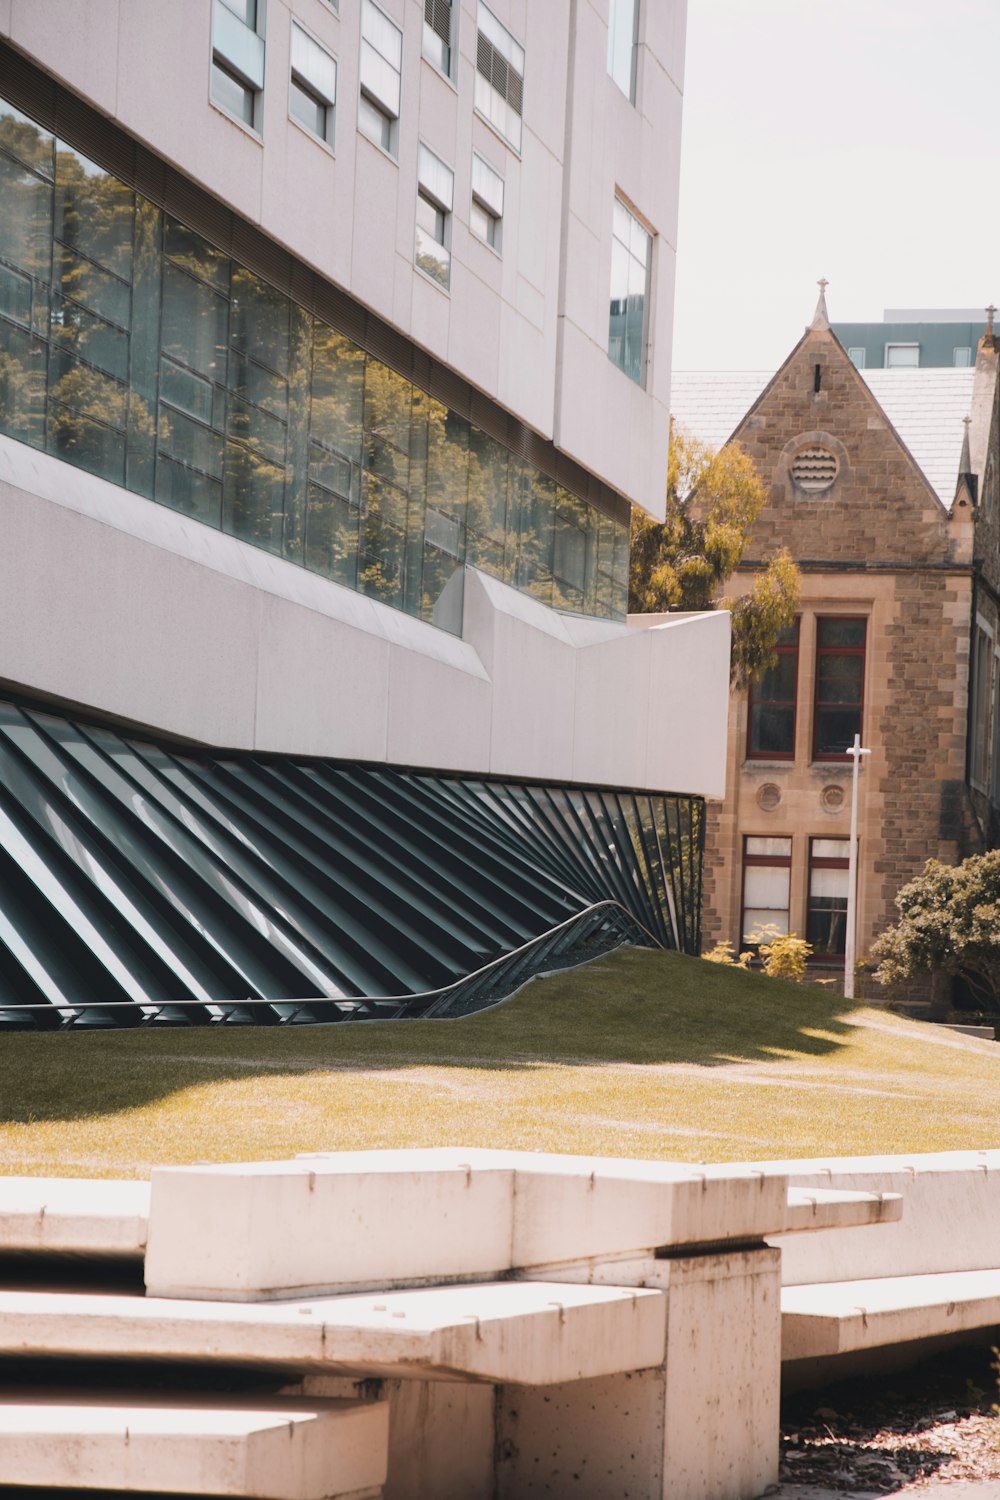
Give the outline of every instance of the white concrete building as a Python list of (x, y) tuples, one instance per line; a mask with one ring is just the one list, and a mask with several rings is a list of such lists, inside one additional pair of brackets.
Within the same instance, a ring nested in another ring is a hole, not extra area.
[[(616, 802), (617, 833), (597, 818), (591, 870), (630, 840), (634, 854), (609, 897), (628, 907), (637, 879), (655, 910), (632, 915), (687, 947), (698, 929), (693, 874), (680, 920), (639, 847), (642, 816), (653, 820), (659, 864), (697, 864), (700, 797), (723, 787), (727, 619), (702, 616), (639, 634), (625, 624), (629, 501), (657, 513), (665, 488), (685, 0), (251, 0), (80, 0), (0, 0), (0, 494), (8, 541), (0, 556), (0, 681), (13, 704), (10, 733), (45, 781), (46, 806), (68, 790), (48, 760), (57, 712), (204, 751), (316, 757), (332, 762), (643, 793), (642, 813)], [(54, 903), (75, 933), (94, 893), (77, 826), (61, 843), (74, 868), (47, 883), (31, 871), (51, 861), (31, 831), (7, 838), (21, 904)], [(50, 1003), (73, 996), (36, 966), (41, 910), (8, 941), (7, 1001), (27, 987)], [(205, 977), (188, 994), (296, 992), (294, 980), (256, 981), (227, 953), (241, 980)], [(355, 995), (377, 980), (321, 979), (299, 956), (304, 993)], [(479, 958), (496, 958), (551, 924), (548, 918), (478, 945)], [(170, 998), (148, 975), (120, 981), (123, 999)], [(468, 970), (467, 956), (426, 972), (426, 989)], [(120, 858), (131, 837), (109, 832), (106, 807), (91, 816)], [(2, 780), (15, 812), (25, 801), (16, 766)], [(664, 792), (682, 812), (672, 856)], [(130, 859), (129, 880), (147, 880), (150, 851)], [(140, 946), (148, 937), (131, 895), (128, 920)], [(420, 987), (389, 964), (382, 984)], [(172, 937), (164, 930), (155, 947), (169, 969)]]

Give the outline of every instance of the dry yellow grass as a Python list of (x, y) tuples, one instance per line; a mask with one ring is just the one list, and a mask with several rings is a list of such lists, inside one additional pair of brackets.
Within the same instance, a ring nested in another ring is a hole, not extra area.
[(283, 1157), (296, 1151), (452, 1143), (692, 1160), (729, 1160), (1000, 1146), (1000, 1046), (863, 1007), (849, 1010), (837, 996), (664, 953), (624, 949), (583, 969), (538, 981), (495, 1010), (458, 1022), (372, 1023), (321, 1028), (177, 1030), (5, 1036), (0, 1060), (0, 1171), (38, 1175), (143, 1176), (157, 1163)]

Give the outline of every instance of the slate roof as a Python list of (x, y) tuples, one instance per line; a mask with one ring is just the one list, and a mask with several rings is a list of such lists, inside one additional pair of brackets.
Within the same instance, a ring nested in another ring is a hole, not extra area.
[[(963, 418), (970, 412), (975, 368), (869, 369), (860, 372), (882, 409), (945, 506), (950, 508), (954, 496), (964, 434)], [(677, 423), (712, 448), (718, 448), (728, 439), (772, 377), (773, 372), (673, 372), (671, 410)]]

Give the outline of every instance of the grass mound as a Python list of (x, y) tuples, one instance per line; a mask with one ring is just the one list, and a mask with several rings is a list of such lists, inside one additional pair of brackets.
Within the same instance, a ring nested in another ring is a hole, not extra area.
[(465, 1144), (694, 1160), (724, 1160), (985, 1147), (999, 1144), (1000, 1046), (862, 1007), (850, 1008), (839, 996), (662, 952), (627, 948), (585, 967), (534, 983), (496, 1009), (464, 1020), (367, 1023), (322, 1028), (177, 1030), (66, 1034), (14, 1034), (4, 1038), (0, 1067), (0, 1163), (6, 1173), (145, 1177), (154, 1163), (282, 1157), (297, 1151), (433, 1144)]

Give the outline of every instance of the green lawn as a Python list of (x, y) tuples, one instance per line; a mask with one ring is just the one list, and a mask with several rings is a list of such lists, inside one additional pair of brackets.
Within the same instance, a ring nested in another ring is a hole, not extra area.
[(1000, 1146), (1000, 1047), (862, 1006), (851, 1010), (838, 996), (662, 952), (627, 949), (580, 969), (536, 982), (491, 1012), (459, 1021), (362, 1023), (319, 1028), (186, 1030), (7, 1035), (0, 1046), (0, 1171), (20, 1174), (146, 1176), (153, 1163), (282, 1157), (301, 1150), (444, 1144), (484, 1145), (690, 1160), (737, 1160), (799, 1156)]

